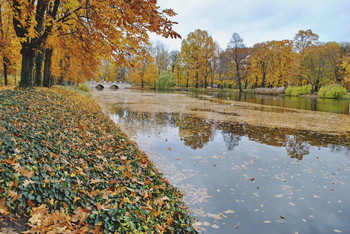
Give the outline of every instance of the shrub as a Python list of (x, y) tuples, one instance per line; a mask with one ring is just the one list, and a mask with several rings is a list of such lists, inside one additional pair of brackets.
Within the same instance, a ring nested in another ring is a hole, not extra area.
[(79, 84), (78, 89), (84, 92), (89, 92), (89, 89), (87, 85), (83, 84)]
[(287, 87), (287, 89), (285, 91), (285, 95), (288, 96), (297, 96), (311, 93), (312, 92), (312, 88), (311, 85), (306, 85), (302, 86), (291, 86)]
[(324, 98), (340, 98), (346, 95), (347, 93), (347, 92), (346, 88), (340, 85), (336, 84), (332, 84), (332, 85), (325, 86), (320, 88), (319, 93), (318, 91), (318, 96)]
[(169, 89), (174, 85), (174, 75), (171, 73), (166, 71), (162, 71), (156, 83), (156, 88), (160, 90), (164, 90)]

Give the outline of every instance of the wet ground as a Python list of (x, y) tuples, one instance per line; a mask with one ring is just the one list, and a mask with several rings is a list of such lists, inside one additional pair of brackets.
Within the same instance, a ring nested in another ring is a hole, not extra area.
[(350, 117), (346, 115), (307, 111), (222, 100), (218, 101), (207, 96), (193, 97), (184, 94), (145, 92), (119, 89), (115, 91), (93, 91), (93, 95), (111, 117), (150, 157), (170, 182), (185, 192), (185, 201), (197, 218), (196, 225), (199, 231), (209, 233), (350, 233), (350, 201), (348, 197), (350, 190), (349, 180), (350, 172)]

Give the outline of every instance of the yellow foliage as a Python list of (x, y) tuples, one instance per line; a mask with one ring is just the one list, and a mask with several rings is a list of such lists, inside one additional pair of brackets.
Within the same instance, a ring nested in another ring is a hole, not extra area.
[[(211, 71), (210, 63), (214, 58), (214, 54), (216, 47), (212, 37), (204, 30), (197, 29), (189, 34), (186, 39), (182, 41), (181, 47), (181, 51), (178, 56), (181, 61), (181, 65), (179, 62), (178, 66), (181, 66), (186, 78), (185, 78), (186, 86), (192, 83), (198, 85), (207, 85)], [(179, 79), (184, 77), (184, 76), (175, 75), (179, 83), (183, 83), (185, 79)]]

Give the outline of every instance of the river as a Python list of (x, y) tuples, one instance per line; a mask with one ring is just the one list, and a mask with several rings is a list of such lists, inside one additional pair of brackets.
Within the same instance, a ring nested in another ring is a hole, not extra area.
[[(196, 217), (196, 227), (200, 232), (213, 233), (350, 233), (350, 201), (348, 197), (350, 192), (349, 178), (350, 174), (350, 144), (349, 139), (350, 115), (320, 114), (321, 112), (296, 111), (282, 108), (272, 111), (264, 106), (254, 104), (244, 105), (228, 100), (228, 103), (217, 102), (208, 96), (179, 93), (162, 93), (122, 89), (113, 91), (106, 89), (102, 91), (92, 90), (93, 97), (99, 102), (106, 112), (150, 158), (170, 182), (185, 193), (184, 201)], [(308, 116), (309, 119), (297, 119), (295, 123), (287, 117), (295, 114)], [(318, 118), (324, 119), (323, 123), (314, 124)], [(339, 126), (338, 132), (334, 132), (333, 126)], [(273, 122), (263, 127), (263, 122)], [(275, 119), (271, 116), (282, 115)], [(287, 121), (289, 125), (281, 124)]]
[[(318, 98), (314, 96), (294, 97), (281, 95), (275, 96), (250, 93), (224, 92), (214, 92), (210, 91), (203, 93), (220, 100), (231, 100), (259, 104), (273, 106), (292, 108), (299, 109), (317, 111), (327, 112), (350, 115), (350, 99), (334, 99)], [(198, 92), (191, 95), (198, 96)]]

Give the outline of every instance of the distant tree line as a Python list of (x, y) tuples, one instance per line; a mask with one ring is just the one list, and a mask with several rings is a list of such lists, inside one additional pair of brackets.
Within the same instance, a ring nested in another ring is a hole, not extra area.
[(242, 91), (247, 88), (268, 87), (281, 87), (310, 84), (313, 92), (317, 91), (321, 86), (336, 83), (350, 89), (350, 43), (329, 42), (325, 43), (319, 41), (319, 36), (310, 30), (300, 30), (292, 40), (270, 41), (258, 43), (251, 47), (247, 47), (238, 33), (234, 33), (226, 48), (222, 49), (206, 31), (198, 29), (188, 34), (183, 40), (180, 51), (168, 51), (164, 45), (158, 42), (147, 48), (152, 56), (141, 61), (133, 68), (128, 70), (126, 77), (132, 82), (145, 86), (154, 87), (162, 71), (170, 72), (174, 85), (181, 87), (201, 87), (236, 88)]

